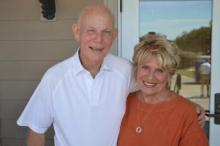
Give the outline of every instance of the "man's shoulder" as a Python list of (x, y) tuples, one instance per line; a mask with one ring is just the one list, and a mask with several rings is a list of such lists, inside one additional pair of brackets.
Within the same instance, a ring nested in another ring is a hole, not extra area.
[(64, 76), (64, 75), (70, 71), (71, 71), (71, 68), (73, 68), (73, 57), (70, 57), (66, 59), (60, 62), (59, 62), (51, 67), (47, 70), (46, 75), (51, 77), (54, 78), (60, 78)]
[(130, 61), (127, 59), (111, 54), (109, 54), (108, 56), (107, 54), (106, 60), (109, 65), (115, 69), (124, 70), (130, 70), (132, 69), (132, 65), (131, 61)]

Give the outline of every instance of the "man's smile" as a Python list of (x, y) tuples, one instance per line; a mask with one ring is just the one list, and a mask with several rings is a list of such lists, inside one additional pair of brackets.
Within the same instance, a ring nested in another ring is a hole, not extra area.
[(89, 46), (90, 49), (94, 51), (100, 51), (100, 52), (104, 50), (104, 48), (97, 48)]

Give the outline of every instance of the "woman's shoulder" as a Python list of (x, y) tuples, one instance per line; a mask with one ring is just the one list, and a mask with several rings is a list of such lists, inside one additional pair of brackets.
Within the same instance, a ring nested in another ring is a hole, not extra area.
[(182, 96), (177, 96), (178, 100), (177, 99), (177, 103), (176, 105), (178, 110), (183, 113), (186, 117), (196, 117), (197, 113), (196, 112), (196, 106), (195, 106), (196, 104), (191, 101), (187, 98)]
[(136, 93), (138, 92), (133, 92), (129, 94), (127, 98), (127, 105), (134, 104), (136, 104), (138, 101), (137, 94)]
[(178, 105), (180, 105), (187, 108), (194, 108), (194, 103), (187, 98), (179, 95), (177, 96), (178, 100), (177, 102), (180, 104)]

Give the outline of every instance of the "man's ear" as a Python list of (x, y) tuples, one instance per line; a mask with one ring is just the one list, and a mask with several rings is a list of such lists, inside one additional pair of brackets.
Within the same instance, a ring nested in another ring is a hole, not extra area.
[(72, 30), (74, 37), (74, 38), (78, 43), (80, 39), (80, 28), (78, 24), (73, 24), (72, 26)]
[(117, 38), (118, 34), (118, 30), (116, 29), (114, 29), (113, 36), (113, 40), (115, 40)]

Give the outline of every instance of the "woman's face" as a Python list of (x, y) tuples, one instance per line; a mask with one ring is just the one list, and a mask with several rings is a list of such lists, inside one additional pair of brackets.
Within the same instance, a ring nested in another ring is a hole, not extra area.
[(168, 71), (160, 67), (159, 62), (156, 58), (152, 56), (152, 57), (149, 58), (144, 60), (143, 63), (138, 65), (136, 69), (136, 74), (137, 84), (139, 88), (144, 94), (144, 96), (156, 96), (154, 97), (161, 96), (162, 93), (167, 90), (167, 85), (169, 77), (169, 75)]

